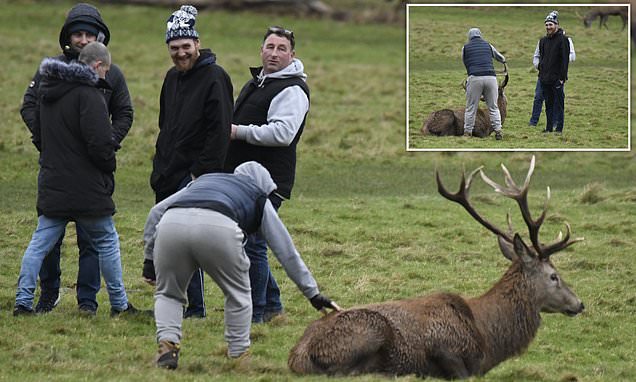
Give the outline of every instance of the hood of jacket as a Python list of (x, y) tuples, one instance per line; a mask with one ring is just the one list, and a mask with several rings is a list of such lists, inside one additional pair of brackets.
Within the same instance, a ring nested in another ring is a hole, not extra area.
[(85, 3), (78, 3), (69, 11), (65, 22), (61, 29), (59, 36), (59, 43), (61, 48), (65, 55), (70, 55), (70, 58), (76, 58), (78, 54), (70, 46), (70, 34), (68, 31), (70, 26), (75, 23), (82, 23), (89, 24), (95, 27), (101, 33), (96, 40), (101, 42), (107, 46), (110, 39), (110, 33), (97, 8), (92, 5)]
[(236, 167), (233, 174), (246, 176), (250, 178), (261, 191), (265, 192), (266, 195), (268, 195), (278, 188), (277, 186), (271, 177), (270, 173), (260, 164), (254, 161), (248, 161)]
[(264, 82), (268, 79), (280, 79), (297, 77), (301, 79), (306, 82), (307, 76), (304, 72), (304, 66), (301, 60), (294, 58), (290, 64), (286, 67), (276, 72), (267, 74), (263, 74), (263, 67), (254, 67), (250, 68), (251, 73), (254, 79), (259, 85), (259, 87), (263, 86)]
[(42, 80), (39, 91), (42, 102), (53, 102), (61, 97), (69, 91), (79, 86), (89, 85), (95, 87), (99, 82), (99, 77), (97, 73), (88, 66), (82, 63), (75, 61), (67, 63), (55, 59), (45, 58), (40, 65), (39, 72), (42, 77)]
[(187, 76), (191, 73), (195, 72), (202, 67), (216, 64), (216, 56), (210, 49), (204, 48), (206, 49), (200, 49), (200, 54), (197, 60), (194, 64), (192, 68), (184, 72), (179, 73), (180, 76)]

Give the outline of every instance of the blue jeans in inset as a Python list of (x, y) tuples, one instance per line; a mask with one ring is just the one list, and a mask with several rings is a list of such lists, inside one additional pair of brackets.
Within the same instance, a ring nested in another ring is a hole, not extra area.
[[(533, 125), (537, 125), (539, 119), (541, 114), (544, 100), (543, 88), (541, 84), (540, 80), (537, 80), (533, 104), (532, 114), (529, 123)], [(559, 113), (554, 115), (553, 116), (553, 127), (557, 127), (555, 125), (560, 123), (561, 126), (563, 126), (564, 116), (564, 112), (563, 107), (559, 109), (555, 109), (555, 113)], [(561, 87), (562, 98), (564, 99), (564, 86)]]
[[(99, 264), (99, 258), (95, 248), (91, 245), (86, 233), (82, 230), (80, 226), (76, 226), (77, 239), (77, 243), (79, 250), (79, 270), (77, 276), (76, 288), (78, 305), (85, 306), (89, 306), (95, 310), (98, 306), (96, 296), (99, 291), (101, 282)], [(39, 272), (40, 281), (40, 285), (42, 292), (58, 293), (60, 286), (60, 280), (61, 274), (60, 263), (61, 247), (65, 233), (63, 230), (60, 238), (52, 249), (44, 259)]]
[(551, 132), (554, 130), (557, 132), (562, 132), (564, 125), (564, 85), (557, 81), (556, 83), (552, 84), (542, 83), (543, 90), (546, 106), (546, 127), (545, 131)]
[[(111, 216), (104, 217), (82, 218), (74, 219), (78, 230), (85, 232), (89, 245), (95, 248), (99, 256), (99, 263), (106, 285), (109, 296), (111, 307), (117, 310), (125, 310), (128, 306), (128, 301), (123, 283), (119, 244), (119, 239)], [(16, 304), (31, 309), (37, 282), (38, 272), (42, 265), (43, 260), (63, 234), (70, 219), (62, 218), (53, 218), (42, 215), (38, 217), (38, 225), (27, 248), (23, 257), (21, 267), (16, 294)]]
[[(257, 323), (263, 322), (263, 316), (265, 312), (280, 312), (283, 308), (280, 298), (280, 290), (272, 273), (268, 263), (267, 250), (267, 245), (265, 240), (259, 233), (255, 233), (248, 236), (248, 239), (245, 245), (245, 251), (250, 261), (250, 265), (249, 274), (251, 287), (252, 305), (252, 322)], [(273, 195), (270, 200), (277, 212), (283, 200)]]

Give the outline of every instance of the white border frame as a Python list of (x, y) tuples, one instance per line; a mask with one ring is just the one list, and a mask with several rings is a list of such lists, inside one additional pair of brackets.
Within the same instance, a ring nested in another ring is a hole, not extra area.
[(437, 3), (435, 4), (406, 4), (406, 80), (406, 111), (405, 148), (407, 152), (436, 152), (445, 151), (468, 152), (472, 151), (495, 152), (535, 151), (580, 152), (627, 152), (631, 151), (631, 40), (631, 33), (627, 33), (628, 61), (627, 59), (628, 79), (628, 96), (627, 100), (628, 104), (628, 124), (627, 147), (623, 148), (523, 148), (432, 148), (428, 149), (420, 148), (410, 148), (409, 135), (410, 128), (409, 123), (409, 75), (410, 71), (409, 60), (409, 55), (410, 7), (540, 7), (544, 8), (549, 7), (579, 7), (602, 6), (628, 6), (628, 20), (627, 27), (629, 30), (631, 23), (631, 4), (609, 3), (573, 4), (516, 4), (512, 3), (506, 4), (449, 4)]

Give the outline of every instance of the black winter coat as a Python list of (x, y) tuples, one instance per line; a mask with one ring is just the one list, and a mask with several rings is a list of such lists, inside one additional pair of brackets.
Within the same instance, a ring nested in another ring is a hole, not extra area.
[(222, 172), (230, 138), (233, 104), (233, 88), (228, 74), (216, 62), (216, 57), (210, 50), (202, 49), (199, 57), (191, 70), (179, 73), (173, 66), (167, 73), (162, 87), (160, 99), (159, 130), (150, 183), (157, 196), (158, 201), (177, 191), (180, 184), (191, 174), (197, 177), (205, 173)]
[(538, 68), (539, 70), (539, 80), (543, 83), (554, 85), (558, 81), (567, 81), (570, 48), (568, 39), (562, 29), (558, 29), (553, 35), (543, 37), (539, 43), (539, 49), (540, 59)]
[(84, 64), (73, 62), (69, 64), (52, 59), (44, 59), (40, 67), (42, 81), (39, 90), (40, 109), (33, 133), (34, 143), (40, 151), (40, 169), (38, 179), (38, 190), (37, 205), (38, 213), (50, 217), (98, 217), (111, 215), (116, 211), (112, 196), (114, 189), (114, 172), (116, 167), (115, 144), (112, 139), (112, 130), (105, 101), (97, 84), (104, 84), (93, 70)]

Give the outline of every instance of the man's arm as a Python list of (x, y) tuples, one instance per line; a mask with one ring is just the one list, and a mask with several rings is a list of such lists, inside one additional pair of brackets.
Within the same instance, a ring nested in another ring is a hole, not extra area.
[(88, 154), (92, 163), (103, 172), (108, 173), (114, 172), (116, 168), (115, 148), (115, 144), (112, 139), (112, 130), (105, 100), (98, 90), (95, 88), (88, 92), (83, 92), (79, 97), (79, 124), (81, 133), (87, 148)]
[(190, 168), (190, 172), (195, 178), (205, 173), (216, 172), (222, 172), (230, 138), (231, 124), (233, 112), (233, 90), (231, 82), (228, 75), (221, 69), (216, 81), (214, 81), (204, 107), (204, 117), (206, 133), (205, 143), (197, 159)]
[(108, 106), (111, 117), (113, 132), (113, 138), (118, 145), (122, 142), (132, 126), (134, 113), (129, 92), (124, 75), (116, 65), (111, 65), (107, 80), (112, 89), (112, 93)]
[(187, 190), (187, 187), (186, 187), (173, 194), (169, 197), (156, 204), (150, 211), (145, 224), (143, 236), (144, 244), (144, 259), (147, 260), (153, 261), (154, 255), (154, 247), (156, 236), (156, 227), (160, 220), (167, 210), (181, 194)]
[(273, 98), (268, 111), (267, 120), (267, 124), (261, 125), (233, 125), (236, 129), (235, 139), (244, 140), (251, 144), (261, 146), (289, 146), (292, 142), (298, 132), (307, 113), (309, 108), (309, 99), (303, 90), (298, 86), (291, 86), (286, 88)]
[(21, 116), (26, 126), (32, 135), (32, 141), (38, 150), (40, 150), (39, 139), (39, 112), (38, 89), (41, 76), (38, 69), (32, 78), (31, 82), (27, 88), (23, 97), (23, 102), (20, 111)]
[(539, 44), (539, 40), (537, 43), (533, 57), (533, 66), (536, 68), (534, 69), (538, 69), (540, 60), (540, 55)]
[(494, 58), (501, 63), (506, 63), (506, 60), (504, 56), (499, 52), (497, 50), (492, 44), (490, 44), (493, 55), (493, 59)]
[(267, 200), (264, 207), (262, 222), (260, 230), (276, 257), (283, 267), (289, 278), (293, 281), (303, 294), (303, 295), (309, 299), (319, 294), (318, 286), (311, 273), (303, 261), (293, 243), (292, 239), (277, 213), (269, 200)]
[(568, 41), (570, 49), (569, 52), (569, 61), (571, 62), (575, 61), (576, 57), (576, 55), (573, 44), (572, 40), (569, 36), (568, 38)]

